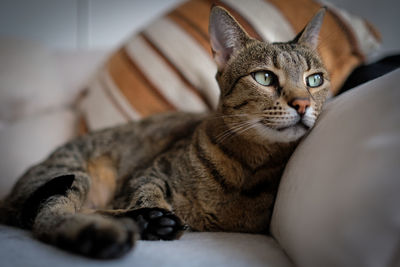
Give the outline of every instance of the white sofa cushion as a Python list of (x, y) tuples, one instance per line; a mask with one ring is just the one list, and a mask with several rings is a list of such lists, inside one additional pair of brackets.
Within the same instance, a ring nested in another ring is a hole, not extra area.
[(28, 266), (33, 267), (53, 266), (62, 267), (91, 267), (97, 266), (120, 267), (136, 267), (140, 266), (153, 267), (198, 267), (219, 266), (240, 267), (244, 266), (251, 267), (262, 267), (266, 266), (277, 267), (289, 267), (293, 266), (291, 262), (271, 237), (259, 235), (232, 233), (186, 233), (180, 240), (170, 241), (139, 241), (134, 251), (120, 259), (109, 261), (102, 261), (90, 259), (64, 251), (40, 242), (32, 238), (28, 232), (0, 225), (0, 255), (2, 267)]
[(60, 109), (48, 114), (30, 116), (13, 123), (8, 124), (4, 129), (0, 130), (0, 199), (6, 195), (18, 178), (29, 166), (42, 160), (54, 149), (71, 138), (75, 135), (76, 116), (72, 111), (65, 109)]
[(77, 132), (76, 112), (70, 108), (89, 76), (106, 55), (106, 51), (53, 51), (38, 43), (32, 41), (0, 38), (0, 159), (0, 199), (4, 196), (16, 180), (30, 165), (40, 161), (58, 146), (75, 136)]
[(46, 112), (51, 112), (53, 109), (58, 108), (69, 100), (69, 95), (64, 90), (57, 70), (57, 66), (54, 61), (50, 51), (44, 46), (34, 42), (11, 39), (0, 38), (0, 121), (3, 125), (11, 121), (15, 121), (26, 116)]
[(400, 101), (400, 69), (361, 86), (346, 93), (327, 104), (316, 126), (295, 151), (284, 173), (277, 198), (271, 226), (272, 232), (287, 253), (298, 266), (312, 267), (317, 266), (352, 266), (375, 267), (394, 266), (400, 264)]

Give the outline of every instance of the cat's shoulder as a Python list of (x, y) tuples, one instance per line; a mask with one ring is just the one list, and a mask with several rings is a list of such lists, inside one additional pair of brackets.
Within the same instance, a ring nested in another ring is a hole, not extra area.
[(203, 113), (173, 112), (167, 112), (169, 113), (156, 114), (137, 121), (132, 121), (128, 123), (95, 131), (91, 133), (85, 138), (82, 139), (91, 138), (112, 139), (116, 141), (118, 139), (123, 139), (126, 137), (139, 136), (151, 136), (157, 138), (161, 138), (162, 136), (166, 136), (178, 134), (179, 135), (191, 132), (204, 120), (211, 115)]
[(171, 125), (192, 124), (196, 124), (200, 122), (211, 115), (205, 113), (201, 113), (179, 112), (166, 112), (168, 113), (163, 113), (154, 115), (141, 120), (137, 123), (138, 127), (144, 127), (154, 125)]

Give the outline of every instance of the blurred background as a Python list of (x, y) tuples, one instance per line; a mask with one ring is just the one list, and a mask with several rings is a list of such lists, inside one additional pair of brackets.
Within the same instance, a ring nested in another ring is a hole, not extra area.
[(169, 10), (183, 0), (149, 0), (145, 1), (141, 0), (0, 0), (0, 37), (13, 37), (38, 41), (46, 44), (51, 47), (63, 49), (106, 49), (116, 46), (130, 33), (139, 29), (144, 26), (154, 18)]
[[(35, 40), (57, 49), (96, 49), (107, 50), (118, 45), (128, 34), (139, 29), (156, 17), (183, 1), (181, 0), (59, 0), (0, 0), (0, 37), (14, 37), (14, 38)], [(382, 35), (384, 41), (380, 55), (400, 51), (400, 21), (399, 17), (400, 1), (396, 0), (329, 0), (333, 3), (367, 19), (378, 28)]]

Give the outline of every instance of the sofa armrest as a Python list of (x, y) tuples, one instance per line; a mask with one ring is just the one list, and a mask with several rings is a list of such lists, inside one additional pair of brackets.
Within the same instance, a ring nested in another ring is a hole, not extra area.
[(399, 260), (400, 228), (400, 163), (400, 89), (400, 68), (382, 77), (362, 85), (338, 97), (327, 105), (315, 127), (299, 146), (290, 160), (284, 173), (277, 198), (271, 226), (273, 234), (288, 254), (298, 266), (374, 266), (378, 267), (390, 266)]

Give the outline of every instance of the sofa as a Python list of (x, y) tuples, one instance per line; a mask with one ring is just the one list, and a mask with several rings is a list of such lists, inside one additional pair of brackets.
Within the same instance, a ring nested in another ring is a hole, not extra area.
[[(302, 141), (292, 156), (283, 175), (275, 204), (269, 235), (234, 233), (185, 233), (179, 241), (139, 241), (134, 250), (120, 260), (100, 261), (86, 258), (63, 251), (34, 239), (29, 232), (0, 224), (0, 266), (96, 266), (100, 265), (115, 266), (302, 266), (352, 266), (391, 267), (400, 266), (400, 175), (400, 86), (400, 69), (395, 69), (387, 74), (363, 83), (329, 100), (315, 127)], [(16, 179), (26, 167), (43, 159), (51, 150), (76, 135), (76, 128), (79, 123), (76, 101), (87, 81), (107, 56), (109, 50), (91, 51), (56, 51), (34, 42), (1, 38), (0, 43), (0, 57), (2, 67), (0, 71), (0, 154), (0, 198), (4, 197)]]

